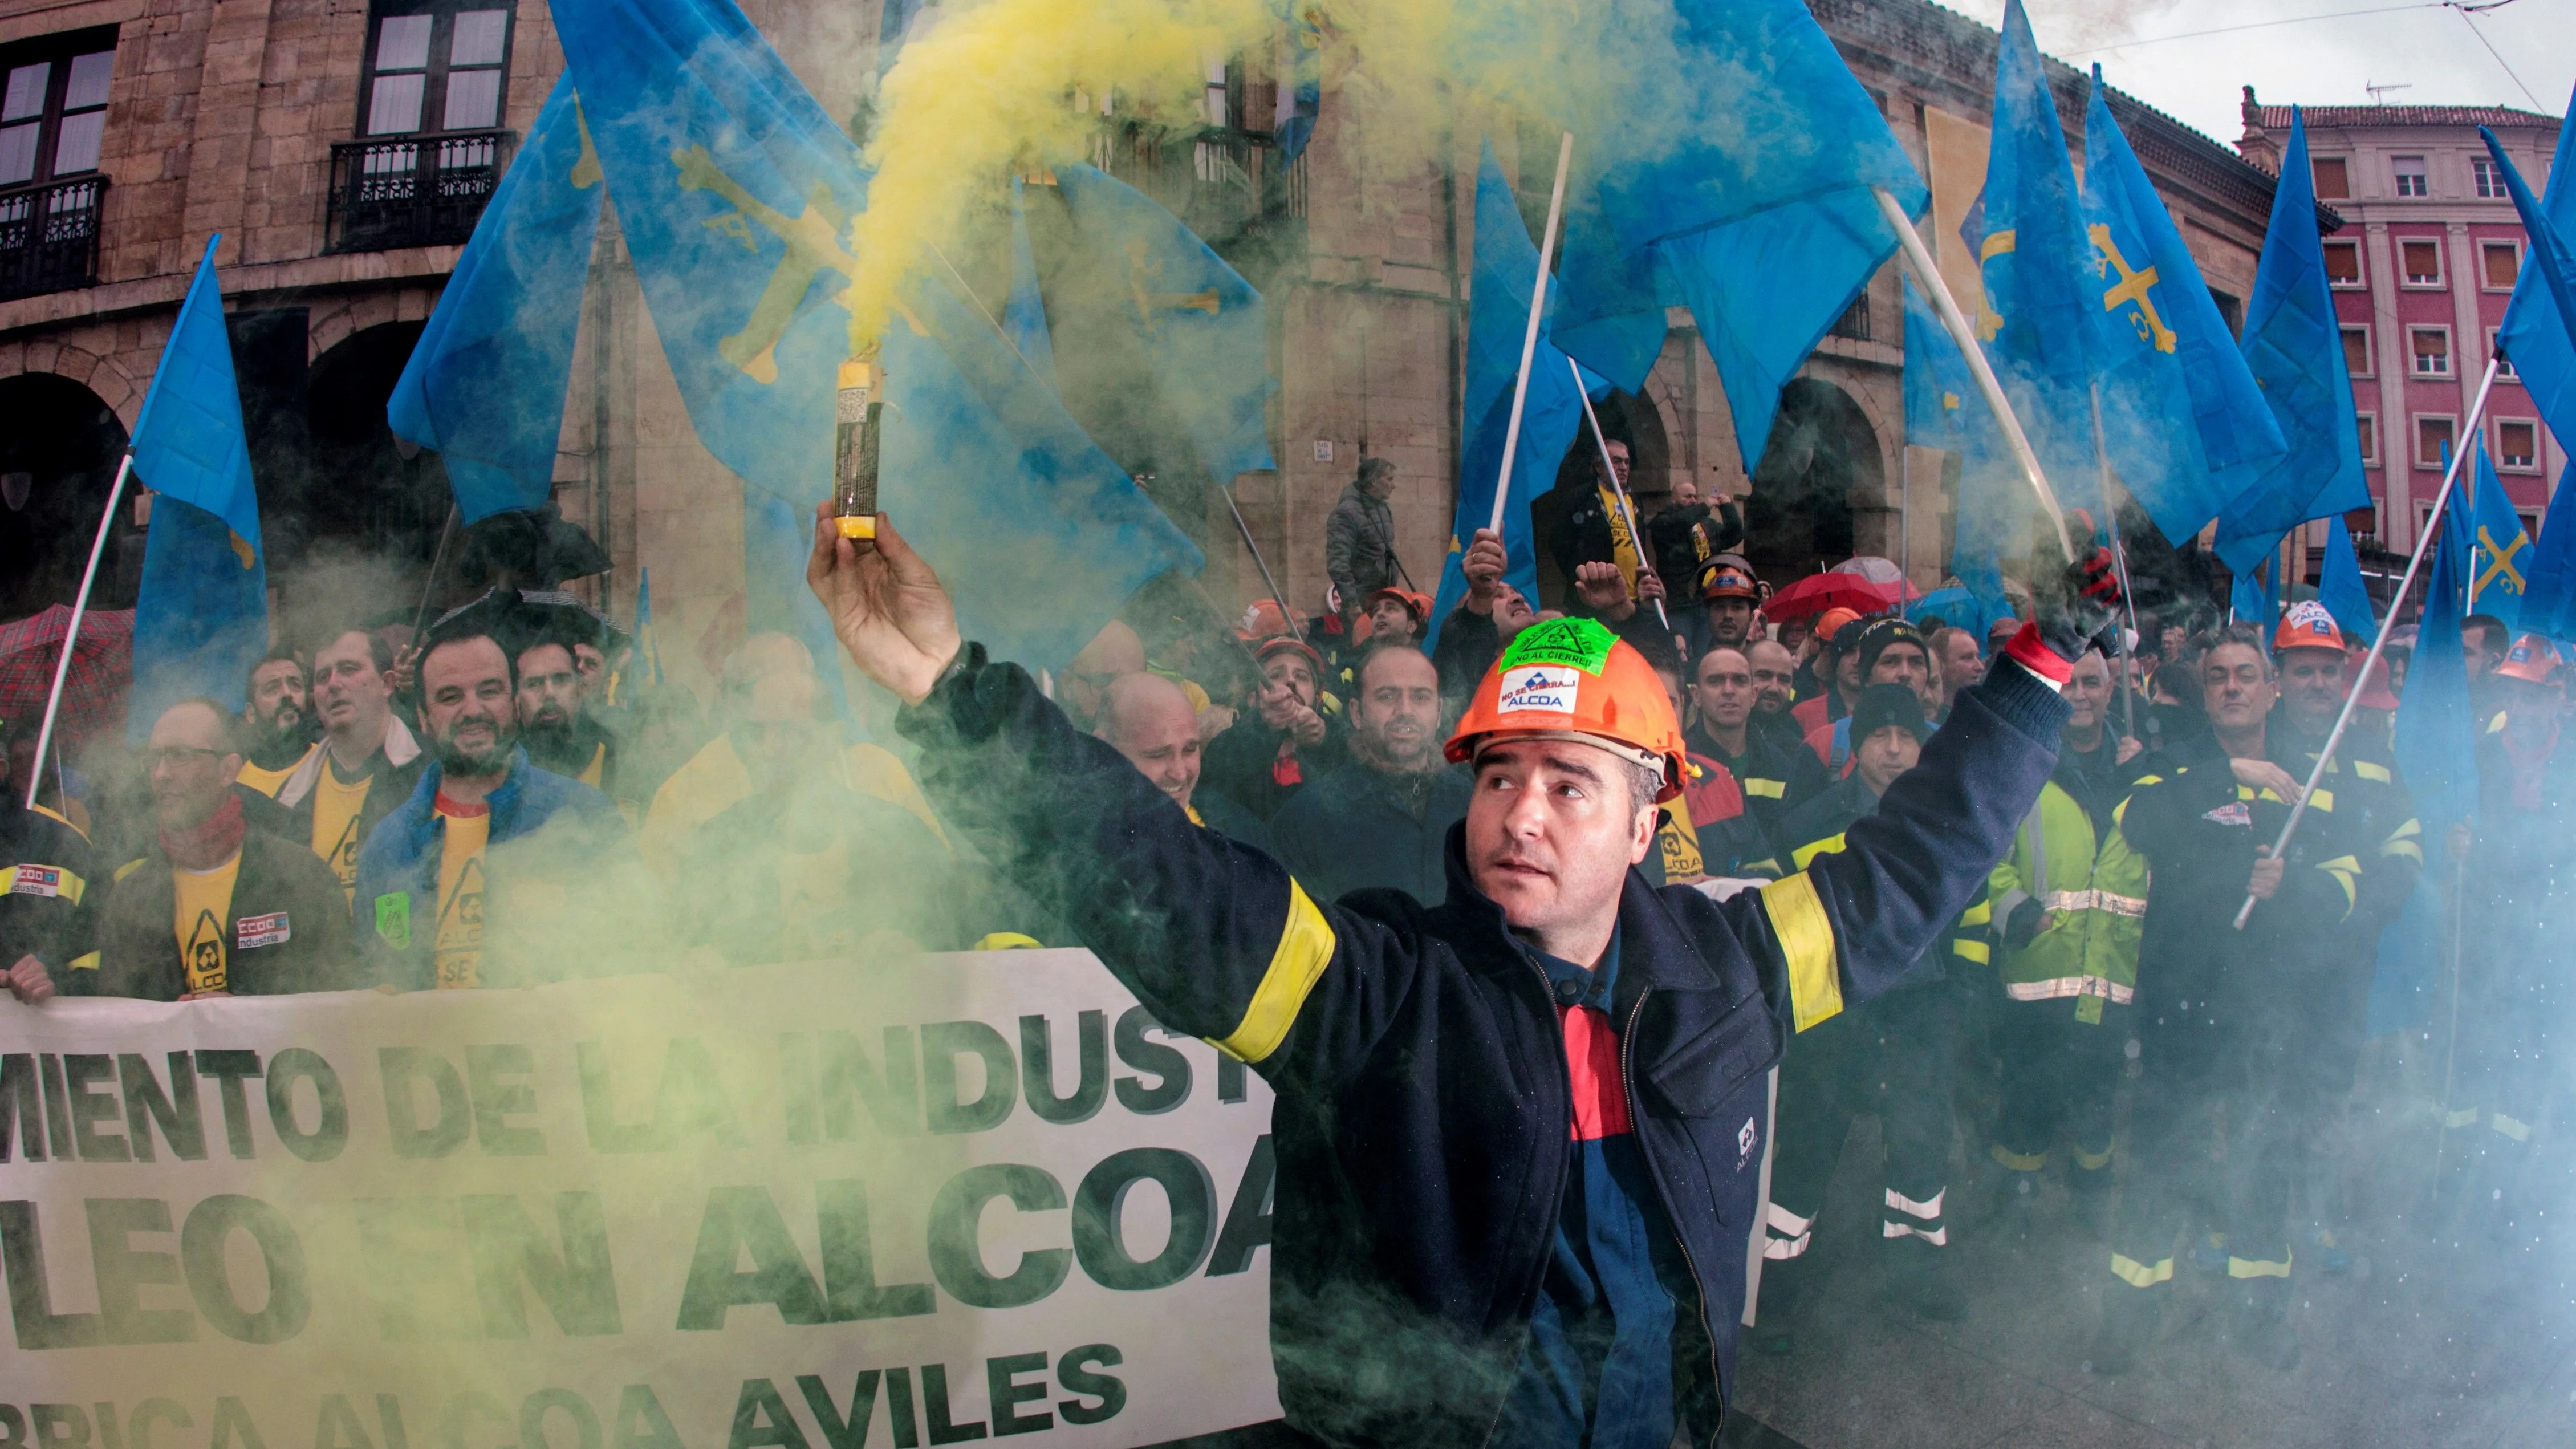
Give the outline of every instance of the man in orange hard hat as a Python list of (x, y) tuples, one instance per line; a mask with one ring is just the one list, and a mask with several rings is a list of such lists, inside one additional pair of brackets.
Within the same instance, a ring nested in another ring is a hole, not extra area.
[[(2141, 1072), (2130, 1118), (2131, 1162), (2114, 1231), (2110, 1270), (2127, 1286), (2106, 1286), (2104, 1325), (2087, 1357), (2095, 1372), (2121, 1373), (2152, 1339), (2172, 1290), (2172, 1243), (2187, 1218), (2195, 1178), (2208, 1170), (2207, 1108), (2213, 1092), (2229, 1104), (2230, 1141), (2222, 1196), (2236, 1355), (2285, 1370), (2296, 1363), (2294, 1263), (2332, 1270), (2342, 1258), (2313, 1168), (2352, 1088), (2379, 935), (2407, 900), (2422, 865), (2420, 830), (2405, 786), (2388, 754), (2347, 733), (2322, 777), (2285, 855), (2270, 853), (2342, 705), (2346, 658), (2341, 632), (2318, 603), (2292, 604), (2265, 651), (2253, 625), (2234, 626), (2209, 647), (2198, 666), (2210, 731), (2158, 752), (2114, 814), (2122, 839), (2153, 871), (2141, 928), (2133, 1013)], [(2249, 894), (2258, 901), (2242, 931), (2233, 923)], [(2297, 1232), (2302, 1196), (2316, 1215)]]
[(820, 513), (809, 579), (857, 666), (907, 702), (898, 726), (921, 746), (920, 777), (945, 818), (1074, 930), (1171, 1030), (1202, 1035), (1274, 1084), (1277, 1169), (1271, 1332), (1281, 1400), (1291, 1427), (1335, 1445), (1566, 1445), (1713, 1443), (1729, 1396), (1764, 1149), (1765, 1076), (1787, 1036), (1891, 987), (1975, 895), (2050, 772), (2066, 708), (2055, 691), (2115, 596), (2105, 555), (2066, 579), (2047, 627), (2027, 629), (1838, 852), (1771, 886), (1721, 902), (1690, 887), (1650, 888), (1636, 868), (1654, 846), (1660, 804), (1683, 790), (1684, 742), (1667, 691), (1645, 658), (1595, 619), (1546, 620), (1517, 632), (1477, 686), (1445, 753), (1473, 768), (1473, 796), (1446, 843), (1447, 900), (1436, 909), (1389, 890), (1319, 904), (1273, 859), (1203, 830), (1113, 750), (1076, 733), (1025, 671), (963, 641), (940, 581), (885, 520), (862, 555)]

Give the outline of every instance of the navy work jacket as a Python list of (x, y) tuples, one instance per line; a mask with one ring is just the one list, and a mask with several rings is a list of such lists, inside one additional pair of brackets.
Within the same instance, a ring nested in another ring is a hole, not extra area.
[[(1448, 899), (1437, 909), (1382, 889), (1319, 904), (1274, 859), (1200, 828), (1106, 744), (1079, 733), (1017, 666), (988, 663), (972, 644), (923, 703), (902, 713), (898, 727), (923, 747), (919, 777), (942, 817), (1056, 911), (1163, 1023), (1246, 1060), (1276, 1088), (1272, 1349), (1289, 1424), (1328, 1443), (1412, 1448), (1485, 1443), (1503, 1411), (1559, 1222), (1574, 1143), (1572, 1093), (1562, 1031), (1545, 973), (1465, 869), (1462, 824), (1447, 841)], [(1974, 898), (2050, 773), (2066, 708), (2047, 685), (2015, 665), (1973, 688), (1874, 816), (1853, 825), (1847, 849), (1766, 888), (1719, 903), (1688, 887), (1652, 887), (1632, 869), (1619, 908), (1620, 957), (1610, 1011), (1634, 1133), (1698, 1294), (1675, 1329), (1675, 1397), (1690, 1441), (1713, 1444), (1730, 1389), (1762, 1155), (1764, 1077), (1787, 1037), (1891, 986)]]

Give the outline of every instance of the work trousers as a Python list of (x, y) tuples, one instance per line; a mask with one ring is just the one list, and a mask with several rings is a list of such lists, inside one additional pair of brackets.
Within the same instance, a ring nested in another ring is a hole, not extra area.
[(1783, 1060), (1765, 1248), (1766, 1293), (1775, 1271), (1794, 1277), (1788, 1265), (1807, 1255), (1830, 1177), (1855, 1117), (1875, 1113), (1881, 1120), (1884, 1153), (1881, 1238), (1892, 1248), (1919, 1252), (1947, 1246), (1945, 1207), (1959, 1020), (1956, 982), (1942, 981), (1895, 990), (1798, 1034), (1790, 1042)]
[(2553, 1098), (2561, 1095), (2565, 1069), (2556, 1057), (2568, 1040), (2569, 962), (2533, 941), (2492, 942), (2486, 951), (2473, 951), (2463, 960), (2455, 1081), (2445, 1126), (2455, 1133), (2448, 1159), (2469, 1176), (2469, 1199), (2490, 1202), (2510, 1217), (2523, 1162), (2536, 1124)]
[(2228, 1270), (2233, 1279), (2288, 1278), (2292, 1265), (2290, 1212), (2293, 1189), (2306, 1181), (2311, 1143), (2349, 1082), (2339, 1034), (2322, 1033), (2285, 1010), (2235, 1014), (2222, 1024), (2176, 1012), (2168, 1026), (2148, 1028), (2142, 1039), (2142, 1076), (2131, 1112), (2132, 1164), (2113, 1237), (2112, 1272), (2134, 1286), (2149, 1289), (2172, 1278), (2174, 1245), (2212, 1168), (2213, 1125), (2224, 1122), (2225, 1162), (2216, 1195), (2227, 1240)]
[(2126, 1042), (2131, 1038), (2134, 1007), (2103, 1002), (2101, 1019), (2089, 1023), (2078, 1019), (2078, 1000), (2023, 1002), (2003, 998), (1993, 1007), (1994, 1040), (2001, 1068), (1994, 1143), (1989, 1147), (1992, 1159), (2011, 1171), (2036, 1173), (2045, 1169), (2053, 1140), (2062, 1128), (2079, 1175), (2101, 1174), (2106, 1186), (2112, 1151), (2114, 1100)]

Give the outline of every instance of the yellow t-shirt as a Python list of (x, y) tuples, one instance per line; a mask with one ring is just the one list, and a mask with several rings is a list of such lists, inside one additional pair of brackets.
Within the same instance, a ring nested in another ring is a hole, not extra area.
[(246, 759), (236, 777), (237, 782), (273, 799), (286, 780), (320, 747), (318, 743), (309, 747), (305, 753), (284, 767), (276, 770), (263, 769)]
[(1696, 841), (1695, 829), (1683, 798), (1677, 796), (1662, 806), (1665, 818), (1657, 833), (1657, 840), (1668, 884), (1683, 884), (1705, 878), (1705, 863)]
[(485, 881), (484, 860), (490, 820), (488, 806), (459, 807), (441, 797), (435, 802), (442, 825), (437, 924), (433, 950), (436, 984), (439, 989), (470, 989), (478, 987), (483, 939)]
[(187, 993), (228, 990), (230, 907), (241, 859), (238, 851), (222, 865), (202, 872), (173, 867), (175, 893), (174, 932), (181, 958)]
[(356, 827), (374, 777), (365, 775), (353, 784), (343, 784), (327, 760), (314, 786), (314, 814), (310, 846), (331, 868), (344, 888), (344, 897), (353, 901), (355, 873), (361, 844)]
[[(667, 885), (676, 884), (688, 837), (696, 828), (752, 794), (752, 782), (726, 735), (719, 734), (669, 777), (655, 792), (638, 837), (638, 849), (646, 865)], [(859, 793), (899, 805), (919, 819), (946, 843), (945, 832), (920, 791), (894, 754), (872, 743), (847, 745), (841, 756), (841, 782)]]

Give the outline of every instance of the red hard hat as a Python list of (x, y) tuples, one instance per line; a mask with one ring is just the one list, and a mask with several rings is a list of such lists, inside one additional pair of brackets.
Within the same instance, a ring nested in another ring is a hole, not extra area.
[(1500, 736), (1579, 736), (1641, 763), (1653, 761), (1662, 772), (1658, 802), (1679, 797), (1686, 783), (1686, 745), (1663, 682), (1642, 654), (1593, 618), (1565, 618), (1533, 624), (1514, 637), (1480, 685), (1443, 752), (1452, 763), (1468, 761), (1487, 739)]

